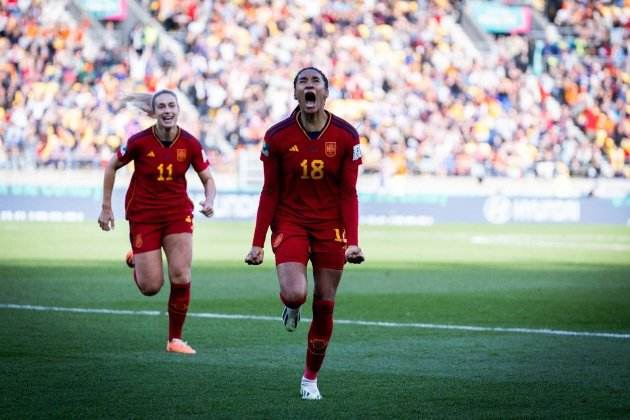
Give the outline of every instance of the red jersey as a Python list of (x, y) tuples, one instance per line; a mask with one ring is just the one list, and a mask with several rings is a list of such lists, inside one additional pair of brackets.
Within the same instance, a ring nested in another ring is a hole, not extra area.
[(155, 132), (155, 125), (130, 137), (126, 145), (120, 147), (117, 152), (118, 159), (123, 165), (133, 161), (135, 165), (133, 176), (126, 194), (125, 204), (126, 218), (131, 221), (138, 222), (158, 223), (172, 221), (188, 216), (193, 212), (194, 206), (187, 193), (187, 184), (185, 175), (188, 169), (192, 165), (196, 172), (200, 172), (208, 167), (209, 163), (200, 143), (195, 137), (181, 128), (177, 127), (178, 132), (173, 141), (167, 146), (162, 145)]
[(322, 131), (312, 139), (299, 122), (300, 111), (294, 113), (288, 118), (272, 127), (266, 132), (261, 156), (264, 166), (265, 181), (261, 195), (253, 244), (263, 247), (267, 229), (277, 219), (287, 220), (306, 225), (341, 221), (345, 227), (349, 246), (358, 244), (358, 203), (356, 191), (358, 168), (362, 161), (358, 135), (355, 129), (346, 121), (328, 112), (328, 120)]

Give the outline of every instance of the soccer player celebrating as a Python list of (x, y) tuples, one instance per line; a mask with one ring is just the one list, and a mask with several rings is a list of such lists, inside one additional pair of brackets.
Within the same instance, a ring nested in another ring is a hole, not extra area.
[(336, 294), (345, 262), (360, 263), (365, 259), (358, 245), (358, 202), (356, 190), (358, 167), (361, 163), (361, 152), (357, 132), (349, 123), (325, 110), (325, 103), (328, 96), (328, 79), (318, 68), (308, 67), (298, 72), (294, 80), (294, 96), (299, 105), (290, 117), (273, 126), (266, 132), (261, 155), (264, 168), (264, 183), (260, 198), (252, 247), (244, 261), (252, 266), (263, 262), (263, 250), (267, 229), (271, 227), (271, 243), (275, 256), (281, 299), (284, 304), (282, 316), (286, 330), (291, 331), (296, 329), (300, 316), (300, 307), (307, 299), (307, 282), (306, 267), (309, 259), (313, 267), (314, 284), (312, 308), (313, 317), (308, 334), (306, 360), (300, 391), (302, 399), (317, 400), (322, 398), (317, 385), (317, 379), (333, 329), (333, 312)]
[(158, 120), (155, 125), (132, 136), (125, 145), (121, 146), (105, 168), (102, 209), (98, 221), (101, 229), (108, 231), (114, 228), (114, 217), (111, 204), (111, 198), (117, 170), (133, 160), (135, 167), (125, 199), (126, 217), (129, 221), (132, 253), (128, 254), (127, 263), (133, 270), (133, 277), (139, 290), (145, 295), (152, 296), (159, 292), (164, 282), (162, 260), (162, 247), (167, 258), (170, 289), (168, 312), (169, 318), (166, 351), (187, 354), (196, 354), (195, 350), (182, 339), (182, 331), (190, 300), (191, 265), (192, 259), (193, 204), (187, 194), (186, 173), (191, 164), (197, 173), (204, 188), (205, 200), (201, 202), (201, 213), (208, 218), (213, 215), (213, 205), (216, 193), (215, 184), (209, 168), (209, 163), (200, 143), (195, 137), (178, 126), (179, 106), (175, 92), (163, 90), (151, 95), (133, 95), (132, 101), (151, 116)]

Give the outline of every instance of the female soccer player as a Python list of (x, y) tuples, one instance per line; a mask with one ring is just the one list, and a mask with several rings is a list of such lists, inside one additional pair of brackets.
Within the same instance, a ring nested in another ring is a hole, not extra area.
[(213, 215), (213, 205), (216, 193), (215, 183), (211, 174), (208, 160), (199, 141), (177, 125), (179, 106), (176, 95), (172, 91), (163, 90), (151, 95), (135, 95), (130, 99), (158, 121), (155, 125), (134, 135), (121, 147), (107, 165), (104, 175), (102, 208), (98, 221), (101, 229), (108, 231), (114, 228), (114, 217), (111, 204), (111, 198), (117, 170), (133, 160), (135, 167), (125, 199), (126, 217), (129, 221), (132, 254), (128, 255), (127, 263), (134, 269), (133, 276), (137, 286), (144, 295), (151, 296), (159, 292), (163, 285), (162, 247), (167, 258), (170, 287), (168, 306), (169, 321), (167, 351), (195, 355), (195, 350), (182, 339), (182, 331), (190, 300), (191, 265), (192, 259), (193, 205), (187, 194), (186, 173), (191, 164), (198, 175), (205, 190), (205, 200), (201, 202), (201, 213), (208, 218)]
[(264, 183), (260, 198), (252, 247), (244, 261), (252, 266), (263, 262), (263, 250), (267, 229), (271, 227), (271, 243), (275, 256), (281, 299), (284, 305), (282, 316), (286, 330), (294, 331), (300, 318), (300, 307), (307, 299), (307, 282), (306, 267), (309, 259), (313, 267), (314, 283), (312, 310), (313, 317), (308, 334), (306, 361), (300, 389), (302, 399), (317, 400), (322, 398), (317, 385), (317, 379), (333, 329), (333, 311), (336, 293), (345, 262), (360, 263), (365, 259), (358, 245), (358, 202), (356, 190), (358, 167), (361, 163), (361, 152), (357, 132), (349, 123), (325, 110), (325, 103), (328, 96), (328, 79), (318, 68), (308, 67), (299, 71), (294, 80), (294, 96), (299, 105), (290, 117), (273, 126), (266, 132), (261, 155), (264, 168)]

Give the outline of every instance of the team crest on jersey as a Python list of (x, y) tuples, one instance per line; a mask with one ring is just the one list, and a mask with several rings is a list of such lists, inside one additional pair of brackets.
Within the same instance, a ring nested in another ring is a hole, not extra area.
[(283, 233), (279, 233), (273, 240), (272, 242), (272, 246), (273, 248), (277, 248), (282, 242), (283, 238)]
[(187, 150), (185, 149), (177, 149), (176, 152), (176, 157), (178, 162), (184, 162), (186, 159), (187, 154)]
[(325, 142), (325, 155), (328, 157), (334, 157), (336, 154), (336, 142)]
[(351, 160), (355, 161), (361, 159), (362, 155), (360, 144), (355, 144), (353, 147), (353, 159)]
[(265, 141), (262, 146), (262, 148), (261, 152), (263, 156), (269, 157), (269, 147), (267, 143)]

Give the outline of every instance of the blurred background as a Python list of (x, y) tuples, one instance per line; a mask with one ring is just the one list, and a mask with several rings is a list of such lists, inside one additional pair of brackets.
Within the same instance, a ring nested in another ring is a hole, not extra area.
[[(3, 0), (0, 10), (0, 220), (89, 220), (98, 217), (102, 168), (129, 136), (153, 123), (136, 110), (122, 105), (124, 94), (168, 88), (177, 91), (182, 109), (180, 125), (198, 137), (207, 151), (218, 183), (217, 218), (253, 219), (263, 176), (259, 156), (264, 131), (294, 109), (292, 78), (301, 67), (314, 65), (326, 73), (331, 83), (328, 109), (351, 122), (360, 134), (364, 158), (359, 185), (362, 223), (429, 225), (442, 222), (507, 223), (599, 223), (630, 224), (630, 0), (490, 0), (346, 1), (72, 0)], [(132, 166), (119, 170), (115, 193), (118, 213)], [(199, 194), (195, 180), (191, 180), (191, 195)]]

